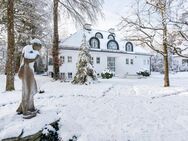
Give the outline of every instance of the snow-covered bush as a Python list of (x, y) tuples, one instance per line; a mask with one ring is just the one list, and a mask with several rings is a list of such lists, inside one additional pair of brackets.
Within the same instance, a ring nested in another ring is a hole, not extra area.
[(42, 132), (42, 136), (40, 140), (41, 141), (58, 141), (59, 139), (57, 131), (58, 130), (53, 127), (54, 126), (49, 125), (47, 125), (43, 128)]
[(73, 137), (67, 141), (77, 141), (78, 140), (77, 136), (73, 135), (75, 136), (71, 136)]
[(102, 78), (105, 79), (109, 79), (113, 77), (113, 73), (109, 70), (108, 69), (104, 70), (101, 74)]
[(150, 76), (150, 74), (148, 70), (141, 70), (137, 72), (137, 75), (141, 75), (146, 77)]

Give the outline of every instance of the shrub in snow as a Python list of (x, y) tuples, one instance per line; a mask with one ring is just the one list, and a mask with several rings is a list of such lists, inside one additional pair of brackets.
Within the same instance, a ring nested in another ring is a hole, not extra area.
[(41, 141), (58, 141), (59, 139), (57, 131), (59, 129), (56, 129), (50, 125), (46, 125), (43, 129), (42, 132), (42, 136), (40, 140)]
[(113, 77), (113, 74), (110, 70), (106, 69), (108, 70), (104, 70), (101, 74), (102, 78), (105, 79), (109, 79)]
[(69, 141), (77, 141), (78, 137), (77, 139), (77, 136), (74, 135), (71, 140), (70, 138)]
[(150, 76), (150, 74), (148, 70), (140, 70), (142, 71), (138, 71), (137, 74), (137, 75), (141, 75), (146, 77)]
[(92, 65), (91, 58), (91, 56), (89, 52), (89, 46), (87, 42), (86, 43), (86, 38), (84, 34), (83, 44), (82, 42), (80, 49), (81, 50), (79, 54), (77, 66), (77, 72), (72, 82), (74, 84), (87, 84), (92, 82), (96, 80), (97, 80), (96, 73)]

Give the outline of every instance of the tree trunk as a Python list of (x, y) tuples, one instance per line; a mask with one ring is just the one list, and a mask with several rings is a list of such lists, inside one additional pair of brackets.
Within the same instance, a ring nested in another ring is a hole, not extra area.
[(8, 20), (7, 24), (8, 32), (8, 45), (7, 54), (6, 71), (6, 91), (10, 91), (15, 89), (14, 86), (14, 76), (15, 72), (14, 65), (15, 67), (14, 60), (14, 50), (15, 46), (14, 33), (14, 0), (8, 0), (7, 9), (7, 14)]
[(170, 86), (169, 77), (169, 69), (168, 54), (168, 46), (167, 41), (168, 43), (167, 36), (167, 25), (166, 18), (167, 20), (166, 10), (166, 6), (164, 3), (164, 8), (163, 6), (161, 14), (162, 18), (163, 32), (163, 43), (164, 59), (164, 87), (168, 87)]
[(54, 0), (53, 3), (54, 3), (53, 12), (53, 18), (54, 26), (53, 41), (53, 53), (52, 51), (53, 55), (53, 70), (54, 74), (53, 77), (56, 81), (59, 77), (59, 60), (58, 56), (59, 52), (58, 53), (59, 43), (58, 26), (58, 0)]
[(163, 44), (164, 50), (165, 55), (164, 53), (165, 57), (164, 55), (164, 87), (169, 87), (170, 86), (169, 79), (169, 67), (168, 58), (168, 54), (167, 45), (165, 44)]

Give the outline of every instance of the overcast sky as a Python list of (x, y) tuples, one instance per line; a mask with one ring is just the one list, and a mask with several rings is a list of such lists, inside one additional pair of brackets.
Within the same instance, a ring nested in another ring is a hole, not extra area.
[[(128, 12), (131, 7), (131, 2), (134, 0), (104, 0), (103, 11), (104, 15), (104, 19), (100, 18), (96, 24), (91, 26), (94, 27), (92, 28), (103, 30), (108, 30), (110, 28), (116, 28), (116, 26), (120, 21), (120, 17), (124, 15)], [(74, 33), (75, 31), (79, 29), (80, 28), (74, 28), (74, 23), (72, 22), (65, 23), (68, 27), (66, 32), (68, 32), (68, 34)]]
[(105, 15), (104, 20), (100, 19), (99, 20), (97, 25), (95, 26), (101, 29), (105, 29), (108, 30), (110, 28), (115, 28), (115, 27), (120, 21), (120, 17), (127, 14), (125, 13), (128, 12), (131, 6), (131, 2), (134, 0), (104, 0), (103, 11)]

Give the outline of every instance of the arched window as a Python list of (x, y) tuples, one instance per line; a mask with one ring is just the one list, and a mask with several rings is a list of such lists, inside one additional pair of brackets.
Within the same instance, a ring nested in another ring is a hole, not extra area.
[(100, 49), (100, 43), (99, 39), (95, 37), (91, 37), (89, 41), (90, 47), (93, 48)]
[(108, 34), (108, 39), (113, 40), (115, 40), (115, 34), (110, 34), (109, 36)]
[(95, 37), (99, 39), (103, 39), (103, 37), (102, 33), (98, 32), (95, 34)]
[(109, 40), (111, 41), (108, 41), (107, 45), (107, 49), (118, 50), (119, 50), (119, 46), (117, 42), (118, 41), (113, 40)]
[(125, 50), (128, 52), (133, 52), (133, 44), (131, 42), (127, 42), (125, 46)]

